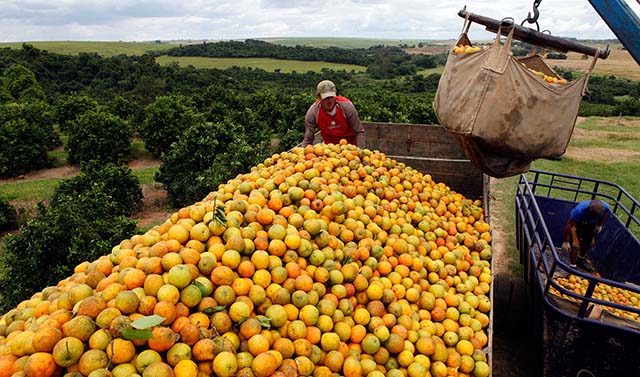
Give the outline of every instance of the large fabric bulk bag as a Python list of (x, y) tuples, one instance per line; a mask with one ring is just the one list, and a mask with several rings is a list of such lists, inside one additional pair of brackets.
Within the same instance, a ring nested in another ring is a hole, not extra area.
[[(449, 54), (438, 88), (433, 105), (440, 124), (457, 137), (468, 157), (486, 173), (495, 177), (509, 176), (528, 171), (528, 164), (535, 159), (557, 157), (564, 154), (574, 128), (580, 104), (593, 64), (588, 74), (567, 84), (548, 83), (525, 66), (552, 76), (558, 77), (539, 54), (519, 59), (512, 56), (511, 45), (514, 28), (512, 26), (504, 44), (500, 40), (501, 32), (499, 28), (494, 44), (477, 52), (461, 54)], [(455, 44), (471, 44), (467, 35), (470, 24), (467, 17), (462, 33)]]

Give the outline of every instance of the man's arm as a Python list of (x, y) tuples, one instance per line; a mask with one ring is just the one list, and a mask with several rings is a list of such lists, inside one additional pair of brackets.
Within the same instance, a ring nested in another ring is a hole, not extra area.
[(305, 132), (304, 137), (302, 143), (302, 147), (314, 144), (314, 136), (316, 127), (317, 111), (317, 106), (312, 105), (307, 112), (305, 116)]
[(571, 219), (569, 219), (565, 225), (563, 242), (570, 242), (572, 234), (572, 229), (576, 229), (575, 228), (577, 224), (575, 220)]
[(352, 102), (343, 102), (341, 104), (346, 118), (349, 124), (353, 130), (355, 134), (356, 141), (356, 145), (361, 148), (364, 148), (365, 142), (365, 130), (359, 118), (358, 112)]

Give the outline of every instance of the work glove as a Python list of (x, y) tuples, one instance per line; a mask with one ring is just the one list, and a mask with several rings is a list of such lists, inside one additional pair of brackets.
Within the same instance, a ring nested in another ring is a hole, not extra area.
[(562, 251), (566, 253), (569, 253), (571, 249), (570, 243), (568, 242), (563, 242), (562, 247)]

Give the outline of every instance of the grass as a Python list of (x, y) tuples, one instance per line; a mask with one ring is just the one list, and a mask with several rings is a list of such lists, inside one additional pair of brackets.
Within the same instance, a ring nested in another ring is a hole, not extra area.
[(0, 185), (0, 197), (6, 200), (13, 201), (32, 201), (39, 202), (51, 198), (56, 188), (63, 178), (48, 178), (46, 179), (34, 180), (5, 183)]
[(417, 72), (418, 74), (426, 77), (432, 74), (442, 74), (443, 70), (444, 70), (444, 66), (437, 66), (437, 67), (421, 70)]
[(158, 167), (147, 167), (149, 168), (145, 168), (133, 170), (134, 175), (139, 179), (141, 185), (155, 182), (155, 175), (159, 169)]
[[(52, 197), (55, 190), (60, 183), (64, 178), (51, 178), (32, 180), (5, 183), (0, 185), (0, 197), (6, 200), (13, 201), (33, 201), (38, 202), (46, 200)], [(157, 167), (147, 167), (133, 170), (133, 174), (139, 179), (141, 185), (154, 182), (155, 175), (159, 168)]]
[(179, 44), (167, 43), (141, 42), (111, 42), (89, 41), (57, 41), (39, 42), (24, 42), (0, 43), (0, 48), (4, 48), (21, 49), (23, 43), (27, 43), (38, 49), (47, 51), (53, 53), (68, 55), (76, 55), (80, 53), (97, 53), (101, 56), (106, 57), (121, 55), (142, 55), (151, 51), (162, 51), (179, 46)]
[(58, 149), (56, 150), (47, 152), (48, 157), (53, 167), (61, 167), (67, 165), (68, 161), (68, 152), (62, 149)]
[(272, 72), (278, 71), (286, 73), (297, 72), (306, 72), (308, 71), (319, 72), (324, 69), (340, 70), (360, 72), (366, 71), (366, 67), (362, 66), (347, 64), (342, 64), (318, 61), (319, 62), (262, 58), (220, 58), (198, 57), (177, 57), (164, 55), (156, 58), (156, 62), (161, 65), (168, 65), (172, 63), (176, 63), (182, 67), (186, 67), (190, 65), (196, 68), (219, 69), (226, 69), (235, 66), (257, 68)]
[(143, 141), (138, 140), (134, 140), (131, 145), (131, 149), (130, 153), (131, 159), (151, 159), (153, 158), (150, 153), (151, 152), (148, 152)]

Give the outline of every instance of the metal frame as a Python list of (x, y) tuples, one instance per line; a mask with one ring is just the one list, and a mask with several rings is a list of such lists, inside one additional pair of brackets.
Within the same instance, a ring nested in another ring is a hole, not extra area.
[[(520, 252), (521, 262), (525, 268), (526, 280), (534, 283), (541, 292), (545, 304), (556, 308), (549, 296), (551, 287), (563, 294), (576, 300), (580, 305), (577, 316), (569, 313), (563, 313), (568, 317), (579, 320), (640, 334), (640, 330), (595, 320), (588, 318), (588, 305), (592, 303), (640, 314), (640, 309), (597, 299), (592, 296), (597, 284), (601, 283), (640, 294), (640, 287), (595, 276), (573, 269), (559, 257), (535, 197), (546, 197), (555, 198), (554, 194), (565, 193), (573, 194), (574, 202), (581, 195), (615, 201), (611, 211), (618, 217), (622, 214), (626, 216), (625, 228), (640, 227), (640, 221), (635, 211), (640, 211), (640, 203), (617, 184), (605, 181), (544, 171), (530, 170), (531, 181), (526, 174), (521, 174), (515, 198), (516, 204), (516, 222), (517, 246)], [(554, 281), (552, 277), (559, 268), (589, 281), (586, 293), (582, 295), (566, 289)], [(632, 202), (630, 207), (620, 202), (623, 200)], [(547, 179), (549, 183), (540, 182)], [(613, 195), (607, 191), (614, 190)]]
[(620, 0), (589, 0), (589, 2), (619, 40), (629, 52), (637, 63), (640, 64), (640, 19), (624, 1)]
[(546, 34), (531, 28), (518, 25), (511, 21), (498, 20), (468, 12), (465, 7), (457, 13), (462, 18), (469, 17), (470, 21), (483, 25), (489, 32), (497, 33), (499, 29), (502, 25), (501, 34), (505, 35), (509, 34), (511, 28), (514, 28), (513, 38), (540, 47), (550, 48), (562, 52), (573, 51), (592, 56), (596, 56), (601, 59), (606, 59), (610, 52), (608, 48), (603, 50), (598, 48), (581, 44), (571, 40)]

